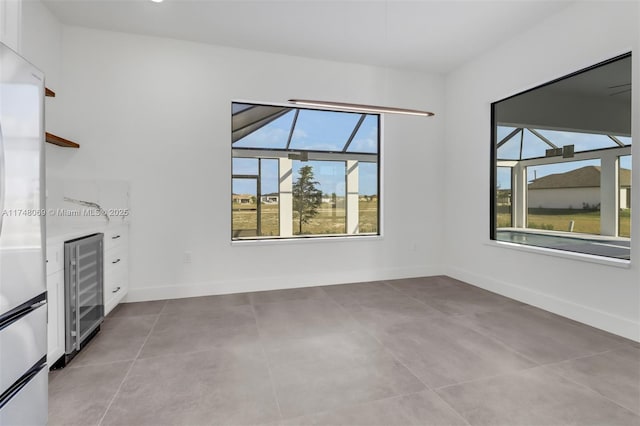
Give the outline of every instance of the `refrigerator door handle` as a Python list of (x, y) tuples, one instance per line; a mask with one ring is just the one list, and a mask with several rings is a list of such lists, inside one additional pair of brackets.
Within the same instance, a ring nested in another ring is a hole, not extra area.
[(5, 148), (1, 122), (0, 124), (0, 210), (0, 236), (2, 233), (2, 227), (4, 218), (5, 210), (5, 188), (6, 184), (5, 173)]
[(31, 309), (34, 310), (43, 305), (47, 303), (46, 299), (37, 302), (31, 305)]
[(19, 394), (20, 391), (27, 386), (32, 379), (41, 371), (46, 368), (46, 356), (44, 356), (32, 367), (21, 377), (0, 396), (0, 409), (2, 408), (10, 402), (12, 398)]

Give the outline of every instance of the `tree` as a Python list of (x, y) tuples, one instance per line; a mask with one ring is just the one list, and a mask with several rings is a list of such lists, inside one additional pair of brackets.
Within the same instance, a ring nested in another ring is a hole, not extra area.
[(320, 183), (314, 180), (313, 167), (308, 165), (303, 167), (299, 171), (299, 177), (293, 184), (292, 192), (293, 198), (293, 210), (298, 213), (299, 223), (299, 234), (302, 234), (302, 230), (303, 224), (309, 223), (310, 219), (318, 214), (318, 209), (322, 200), (322, 191), (316, 187)]

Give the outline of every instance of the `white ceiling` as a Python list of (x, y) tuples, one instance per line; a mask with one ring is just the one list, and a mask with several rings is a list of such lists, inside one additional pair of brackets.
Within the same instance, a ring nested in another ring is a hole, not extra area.
[(302, 0), (272, 1), (166, 0), (159, 4), (146, 0), (42, 0), (64, 24), (147, 35), (166, 37), (269, 52), (430, 72), (448, 72), (566, 7), (570, 1), (513, 0), (509, 1), (453, 1), (347, 0), (335, 1)]

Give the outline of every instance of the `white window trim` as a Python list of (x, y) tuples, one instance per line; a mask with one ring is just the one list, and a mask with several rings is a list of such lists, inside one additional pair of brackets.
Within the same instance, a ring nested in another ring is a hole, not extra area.
[(483, 243), (487, 246), (496, 247), (509, 250), (514, 250), (543, 255), (550, 256), (556, 258), (562, 258), (579, 261), (626, 269), (630, 269), (631, 265), (631, 260), (620, 259), (609, 257), (593, 255), (548, 248), (494, 240), (488, 240)]

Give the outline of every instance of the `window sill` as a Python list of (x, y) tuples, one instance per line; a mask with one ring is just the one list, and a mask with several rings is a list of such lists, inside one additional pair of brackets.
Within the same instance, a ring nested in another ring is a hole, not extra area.
[(573, 252), (541, 247), (524, 245), (515, 243), (491, 240), (485, 242), (485, 245), (490, 246), (521, 251), (554, 257), (593, 263), (627, 269), (631, 268), (631, 261), (629, 260), (619, 259)]
[(280, 239), (272, 238), (258, 239), (236, 240), (229, 241), (232, 246), (243, 246), (266, 245), (289, 245), (304, 244), (327, 243), (354, 241), (374, 241), (383, 239), (383, 235), (354, 235), (350, 236), (318, 237), (278, 238)]

